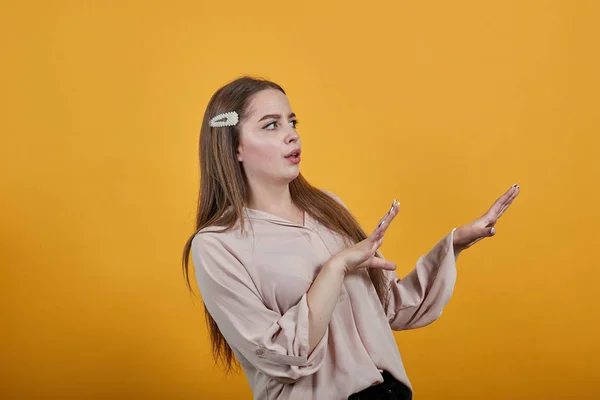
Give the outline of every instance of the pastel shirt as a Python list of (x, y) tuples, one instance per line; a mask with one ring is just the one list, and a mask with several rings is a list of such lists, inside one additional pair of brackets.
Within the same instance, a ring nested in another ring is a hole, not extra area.
[[(365, 268), (345, 275), (335, 309), (324, 335), (308, 358), (309, 328), (307, 293), (325, 261), (345, 247), (341, 236), (320, 224), (306, 213), (303, 226), (261, 211), (246, 208), (246, 233), (242, 234), (238, 223), (233, 230), (223, 233), (214, 232), (216, 228), (204, 228), (192, 240), (192, 259), (201, 296), (208, 310), (242, 366), (255, 399), (305, 400), (310, 399), (326, 400), (345, 399), (351, 394), (383, 381), (380, 371), (384, 369), (411, 388), (392, 330), (406, 330), (428, 325), (440, 316), (453, 291), (456, 277), (456, 262), (453, 247), (454, 228), (427, 253), (418, 259), (415, 269), (401, 280), (394, 271), (385, 271), (388, 281), (390, 297), (389, 307), (385, 311)], [(342, 204), (338, 197), (327, 192)]]

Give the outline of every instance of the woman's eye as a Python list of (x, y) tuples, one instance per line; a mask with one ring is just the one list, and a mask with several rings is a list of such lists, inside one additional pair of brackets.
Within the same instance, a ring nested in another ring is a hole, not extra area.
[[(278, 121), (274, 121), (264, 126), (263, 128), (268, 130), (272, 130), (276, 129), (278, 125)], [(294, 128), (296, 128), (298, 124), (298, 122), (297, 120), (293, 120), (289, 122), (290, 126), (291, 126)]]

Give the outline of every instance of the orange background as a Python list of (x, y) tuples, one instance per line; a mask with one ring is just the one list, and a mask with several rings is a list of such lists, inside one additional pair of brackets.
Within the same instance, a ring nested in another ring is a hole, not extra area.
[(243, 374), (227, 378), (212, 364), (200, 298), (188, 294), (180, 270), (181, 250), (193, 227), (198, 180), (197, 143), (200, 123), (208, 99), (219, 86), (243, 74), (261, 75), (284, 85), (300, 121), (299, 129), (304, 143), (302, 171), (313, 184), (337, 193), (369, 231), (396, 196), (402, 207), (382, 249), (387, 258), (397, 260), (401, 276), (448, 231), (479, 216), (514, 182), (521, 184), (521, 194), (497, 225), (498, 234), (460, 254), (456, 290), (441, 319), (428, 327), (395, 335), (418, 399), (529, 399), (600, 398), (599, 262), (597, 255), (600, 223), (599, 162), (599, 3), (594, 1), (409, 1), (349, 2), (312, 0), (303, 2), (111, 1), (4, 1), (0, 11), (2, 140), (0, 161), (1, 271), (1, 398), (223, 399), (252, 397)]

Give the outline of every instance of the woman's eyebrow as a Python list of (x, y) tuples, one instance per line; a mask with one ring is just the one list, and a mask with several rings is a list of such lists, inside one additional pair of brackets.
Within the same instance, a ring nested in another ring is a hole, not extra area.
[[(281, 115), (279, 114), (266, 114), (268, 115), (264, 115), (258, 122), (260, 122), (267, 119), (275, 119), (277, 120), (281, 118)], [(291, 119), (296, 117), (295, 112), (294, 114), (293, 112), (289, 114), (288, 119)]]

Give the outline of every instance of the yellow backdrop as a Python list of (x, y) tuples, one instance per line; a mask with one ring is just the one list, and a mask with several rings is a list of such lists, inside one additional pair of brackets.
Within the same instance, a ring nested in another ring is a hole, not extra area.
[(514, 182), (521, 184), (521, 195), (497, 225), (497, 236), (479, 243), (458, 257), (459, 274), (455, 292), (441, 319), (428, 327), (395, 335), (418, 399), (600, 399), (599, 261), (597, 255), (600, 223), (599, 162), (599, 3), (594, 1), (382, 1), (369, 2), (191, 1), (3, 1), (0, 14), (2, 118), (1, 175), (1, 360), (0, 398), (224, 399), (252, 397), (244, 375), (226, 376), (212, 364), (200, 298), (188, 294), (179, 268), (182, 248), (193, 227), (198, 180), (197, 142), (201, 118), (210, 96), (219, 86), (245, 73), (274, 79), (288, 91), (304, 143), (302, 171), (313, 184), (337, 192), (369, 231), (396, 196), (402, 209), (383, 246), (384, 255), (397, 261), (401, 276), (448, 231), (481, 215)]

